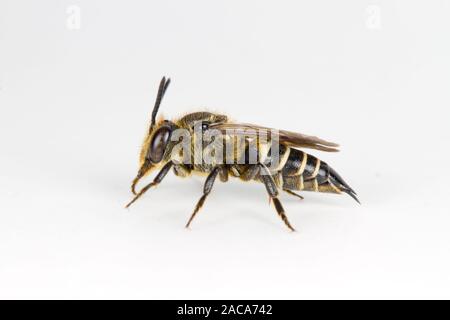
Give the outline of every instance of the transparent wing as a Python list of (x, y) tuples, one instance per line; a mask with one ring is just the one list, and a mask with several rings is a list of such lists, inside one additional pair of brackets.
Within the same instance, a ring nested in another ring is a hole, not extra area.
[(338, 152), (338, 144), (324, 140), (320, 138), (299, 133), (283, 130), (277, 130), (252, 124), (238, 123), (218, 123), (210, 126), (210, 129), (215, 129), (220, 131), (224, 134), (231, 135), (239, 135), (249, 137), (251, 136), (264, 135), (271, 137), (276, 132), (278, 135), (279, 142), (288, 146), (296, 148), (307, 148), (330, 152)]

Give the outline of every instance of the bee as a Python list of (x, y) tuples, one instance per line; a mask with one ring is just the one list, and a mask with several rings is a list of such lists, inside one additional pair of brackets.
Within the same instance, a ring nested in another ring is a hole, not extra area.
[[(288, 219), (279, 198), (279, 190), (302, 199), (304, 198), (294, 191), (307, 191), (342, 194), (346, 193), (359, 203), (354, 190), (342, 179), (340, 175), (325, 162), (301, 150), (306, 148), (329, 152), (336, 152), (339, 145), (316, 137), (283, 130), (276, 130), (256, 125), (232, 122), (227, 116), (205, 111), (190, 113), (172, 121), (165, 119), (155, 120), (160, 106), (171, 80), (163, 77), (160, 83), (154, 107), (151, 116), (151, 122), (140, 152), (140, 168), (131, 185), (131, 190), (135, 197), (126, 205), (126, 209), (151, 188), (161, 183), (169, 171), (173, 170), (175, 176), (186, 177), (194, 173), (206, 174), (202, 195), (198, 201), (186, 225), (188, 228), (210, 193), (217, 177), (224, 183), (230, 178), (237, 178), (243, 181), (255, 181), (264, 184), (270, 201), (274, 206), (277, 213), (285, 224), (291, 231), (295, 231)], [(228, 149), (224, 153), (223, 149), (213, 148), (212, 157), (198, 159), (199, 150), (201, 155), (208, 147), (221, 145), (229, 146), (231, 141), (234, 148)], [(141, 179), (159, 168), (159, 170), (152, 182), (143, 187), (140, 191), (136, 192), (136, 186)], [(206, 141), (202, 140), (210, 131), (215, 133), (214, 139)], [(179, 148), (181, 138), (187, 148)], [(226, 156), (225, 160), (219, 155)], [(183, 135), (177, 134), (181, 130)]]

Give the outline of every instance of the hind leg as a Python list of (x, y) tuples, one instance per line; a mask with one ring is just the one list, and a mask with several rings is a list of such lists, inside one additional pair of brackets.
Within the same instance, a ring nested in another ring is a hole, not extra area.
[(287, 189), (284, 189), (282, 190), (289, 194), (296, 197), (300, 198), (302, 201), (304, 198), (304, 197), (292, 191)]
[(295, 231), (295, 230), (290, 223), (287, 217), (280, 201), (278, 198), (278, 190), (275, 182), (270, 174), (268, 170), (263, 164), (259, 165), (260, 169), (260, 179), (264, 184), (271, 200), (273, 201), (275, 208), (278, 214), (285, 224), (291, 231)]

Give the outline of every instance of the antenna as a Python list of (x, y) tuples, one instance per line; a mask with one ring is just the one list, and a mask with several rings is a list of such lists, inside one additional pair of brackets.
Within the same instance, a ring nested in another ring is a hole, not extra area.
[(152, 113), (151, 124), (150, 131), (151, 131), (156, 122), (156, 118), (161, 102), (168, 87), (170, 83), (170, 78), (166, 79), (164, 76), (161, 80), (158, 91), (157, 96), (154, 107)]

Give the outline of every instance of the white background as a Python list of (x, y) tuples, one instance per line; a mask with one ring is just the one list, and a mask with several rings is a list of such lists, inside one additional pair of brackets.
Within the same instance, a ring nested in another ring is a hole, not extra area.
[[(450, 84), (450, 3), (444, 0), (420, 1), (138, 1), (26, 1), (0, 0), (0, 298), (450, 298), (449, 122)], [(159, 80), (164, 74), (173, 80), (160, 111), (169, 118), (204, 107), (225, 113), (237, 120), (316, 135), (342, 144), (340, 154), (310, 152), (332, 165), (360, 195), (361, 207), (348, 196), (305, 193), (303, 202), (284, 194), (281, 199), (297, 233), (290, 233), (277, 216), (262, 185), (234, 182), (217, 184), (189, 231), (183, 228), (202, 192), (202, 178), (180, 179), (170, 174), (158, 188), (150, 191), (128, 211), (123, 207), (131, 197), (129, 186), (138, 169), (138, 151), (148, 124)], [(74, 11), (71, 4), (82, 10), (79, 30)]]

